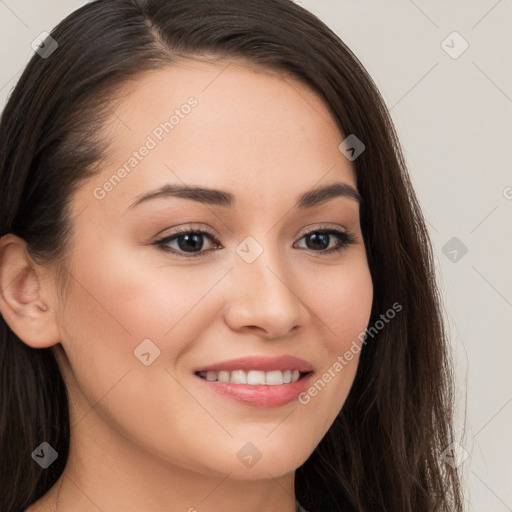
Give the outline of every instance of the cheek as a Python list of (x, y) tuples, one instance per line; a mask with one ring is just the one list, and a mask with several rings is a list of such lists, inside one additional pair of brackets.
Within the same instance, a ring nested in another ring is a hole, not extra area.
[[(74, 278), (61, 319), (62, 342), (70, 362), (72, 373), (67, 381), (72, 403), (72, 425), (77, 424), (85, 430), (97, 417), (89, 412), (93, 409), (116, 432), (123, 432), (136, 443), (142, 445), (149, 451), (174, 460), (182, 466), (197, 469), (194, 465), (211, 448), (206, 441), (200, 446), (195, 446), (206, 430), (211, 430), (220, 436), (225, 434), (188, 392), (188, 383), (181, 384), (181, 375), (176, 379), (172, 376), (174, 363), (190, 347), (200, 331), (204, 331), (200, 299), (219, 278), (212, 270), (199, 277), (192, 269), (185, 273), (140, 265), (133, 259), (115, 260), (115, 250), (87, 258), (87, 264), (76, 261), (71, 271)], [(134, 355), (134, 351), (144, 339), (151, 339), (162, 353), (147, 367)]]
[(358, 366), (360, 353), (363, 347), (364, 334), (370, 320), (373, 296), (373, 286), (370, 273), (367, 265), (361, 264), (347, 268), (346, 272), (338, 271), (332, 274), (330, 279), (321, 280), (321, 292), (311, 296), (310, 306), (318, 315), (320, 328), (324, 334), (322, 347), (323, 353), (322, 366), (317, 372), (311, 384), (299, 398), (307, 413), (318, 420), (311, 424), (305, 423), (305, 427), (310, 429), (309, 435), (318, 439), (326, 433), (340, 411), (350, 391)]
[(72, 272), (77, 285), (74, 302), (80, 306), (73, 318), (73, 322), (82, 324), (87, 328), (86, 332), (94, 332), (99, 326), (104, 334), (105, 342), (108, 343), (107, 334), (114, 339), (123, 338), (131, 343), (147, 338), (161, 339), (172, 335), (178, 326), (188, 323), (187, 315), (197, 308), (206, 292), (212, 287), (222, 274), (222, 268), (218, 272), (210, 266), (181, 267), (175, 263), (173, 267), (165, 265), (165, 259), (144, 260), (142, 252), (130, 251), (125, 247), (117, 247), (113, 245), (97, 254), (76, 260)]
[(302, 291), (309, 299), (307, 303), (317, 315), (326, 334), (324, 341), (325, 347), (333, 357), (343, 353), (360, 334), (365, 331), (370, 318), (373, 298), (373, 284), (368, 267), (361, 258), (360, 263), (344, 268), (338, 268), (332, 272), (326, 273), (324, 277), (316, 277), (309, 281), (309, 286), (316, 282), (316, 293)]
[[(213, 263), (204, 264), (184, 263), (176, 258), (157, 255), (156, 250), (151, 256), (144, 254), (125, 256), (121, 263), (117, 264), (113, 274), (106, 276), (109, 282), (108, 286), (114, 296), (123, 297), (123, 301), (115, 301), (113, 306), (129, 328), (140, 336), (151, 334), (161, 338), (168, 335), (170, 330), (183, 322), (188, 324), (188, 314), (203, 306), (204, 302), (226, 270), (225, 266)], [(130, 254), (129, 249), (123, 248), (124, 254)]]
[(150, 360), (157, 356), (149, 368), (172, 369), (174, 362), (193, 346), (193, 342), (212, 320), (212, 316), (219, 308), (204, 296), (225, 273), (225, 269), (211, 265), (198, 265), (192, 268), (164, 266), (161, 259), (150, 264), (134, 251), (130, 254), (126, 247), (99, 245), (103, 249), (87, 250), (85, 242), (83, 248), (77, 251), (70, 272), (73, 276), (71, 289), (66, 301), (60, 324), (62, 332), (62, 342), (79, 385), (90, 403), (96, 401), (128, 371), (146, 368), (134, 353), (144, 340), (150, 339), (155, 347), (150, 344)]

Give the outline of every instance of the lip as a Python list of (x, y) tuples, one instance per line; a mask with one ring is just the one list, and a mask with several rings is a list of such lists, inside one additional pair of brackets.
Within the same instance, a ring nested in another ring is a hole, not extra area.
[(290, 355), (283, 355), (278, 357), (258, 356), (247, 356), (215, 363), (195, 369), (194, 372), (209, 371), (226, 371), (243, 370), (247, 371), (251, 370), (268, 371), (281, 370), (283, 371), (288, 369), (293, 370), (297, 370), (302, 373), (307, 373), (313, 371), (313, 365), (306, 360)]
[[(230, 382), (209, 381), (196, 375), (194, 376), (212, 391), (242, 404), (261, 407), (279, 407), (297, 400), (299, 395), (310, 385), (313, 373), (306, 373), (299, 378), (297, 382), (279, 385), (260, 385), (234, 384)], [(243, 369), (239, 367), (236, 369)]]

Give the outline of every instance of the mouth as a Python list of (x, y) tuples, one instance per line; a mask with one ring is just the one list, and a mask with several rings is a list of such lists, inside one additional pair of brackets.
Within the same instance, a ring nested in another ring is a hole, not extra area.
[(195, 368), (194, 374), (198, 381), (210, 392), (242, 404), (263, 407), (277, 407), (297, 401), (298, 395), (305, 390), (311, 381), (314, 368), (310, 362), (292, 355), (284, 355), (273, 357), (258, 355), (254, 355), (213, 363), (203, 367)]
[(243, 384), (253, 386), (275, 386), (292, 384), (300, 380), (312, 372), (304, 372), (292, 368), (284, 370), (274, 370), (270, 371), (254, 370), (244, 370), (240, 369), (231, 371), (223, 370), (217, 371), (213, 370), (205, 371), (196, 371), (195, 374), (202, 379), (212, 382), (216, 382), (236, 384)]
[(223, 397), (238, 404), (254, 406), (260, 408), (275, 408), (298, 402), (298, 398), (312, 382), (313, 371), (302, 372), (296, 369), (276, 370), (267, 371), (257, 370), (241, 370), (220, 370), (196, 371), (194, 375), (199, 383), (205, 386), (207, 390), (215, 395)]

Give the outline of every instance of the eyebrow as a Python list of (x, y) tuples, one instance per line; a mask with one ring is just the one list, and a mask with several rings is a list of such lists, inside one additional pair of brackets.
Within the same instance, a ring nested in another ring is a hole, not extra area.
[[(237, 203), (235, 196), (231, 193), (226, 191), (198, 186), (179, 184), (167, 184), (155, 190), (138, 196), (134, 202), (126, 210), (130, 210), (143, 203), (154, 199), (172, 197), (187, 199), (210, 205), (224, 207), (234, 209)], [(356, 189), (346, 183), (336, 182), (325, 186), (312, 189), (299, 196), (294, 207), (300, 209), (304, 209), (311, 208), (338, 197), (343, 197), (355, 200), (358, 204), (362, 204), (362, 198)]]

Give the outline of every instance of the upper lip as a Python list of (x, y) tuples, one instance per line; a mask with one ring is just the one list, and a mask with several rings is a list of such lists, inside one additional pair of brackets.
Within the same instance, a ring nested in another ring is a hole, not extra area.
[(197, 368), (195, 372), (211, 371), (258, 370), (262, 371), (285, 370), (297, 370), (300, 372), (309, 372), (313, 370), (313, 366), (309, 362), (297, 357), (289, 355), (283, 355), (278, 357), (258, 356), (247, 356), (215, 363)]

